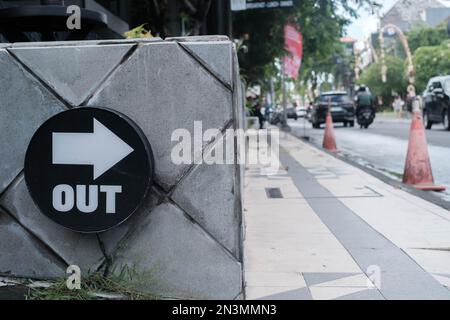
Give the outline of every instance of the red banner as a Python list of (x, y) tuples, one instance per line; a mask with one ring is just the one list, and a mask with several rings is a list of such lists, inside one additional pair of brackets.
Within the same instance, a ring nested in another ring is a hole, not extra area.
[(289, 24), (284, 27), (285, 47), (289, 54), (288, 56), (284, 57), (283, 61), (284, 65), (284, 73), (293, 79), (297, 79), (299, 71), (301, 66), (303, 49), (303, 40), (301, 32), (293, 25)]

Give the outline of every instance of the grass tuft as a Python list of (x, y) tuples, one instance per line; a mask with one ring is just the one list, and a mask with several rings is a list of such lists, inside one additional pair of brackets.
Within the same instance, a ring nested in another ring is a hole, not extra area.
[(157, 300), (158, 296), (151, 294), (142, 292), (135, 289), (130, 286), (127, 280), (131, 278), (136, 278), (136, 274), (131, 274), (132, 269), (123, 268), (120, 273), (106, 277), (99, 273), (94, 273), (90, 274), (86, 277), (82, 277), (81, 284), (81, 289), (73, 290), (68, 289), (65, 279), (54, 280), (48, 288), (30, 288), (26, 298), (29, 300), (101, 300), (110, 299), (133, 300)]

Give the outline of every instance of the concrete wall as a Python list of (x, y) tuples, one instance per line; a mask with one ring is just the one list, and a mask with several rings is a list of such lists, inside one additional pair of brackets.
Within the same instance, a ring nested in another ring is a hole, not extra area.
[[(203, 128), (234, 129), (242, 126), (242, 100), (236, 55), (232, 43), (225, 37), (196, 37), (192, 38), (156, 39), (150, 40), (9, 44), (0, 48), (0, 273), (12, 276), (43, 278), (65, 276), (66, 266), (74, 264), (79, 265), (83, 271), (105, 269), (115, 273), (126, 266), (141, 276), (131, 283), (140, 289), (170, 297), (220, 299), (242, 299), (242, 266), (241, 211), (242, 173), (239, 165), (174, 165), (170, 158), (172, 148), (171, 135), (174, 129), (185, 128), (193, 133), (194, 121), (202, 121)], [(49, 117), (64, 110), (78, 106), (85, 107), (96, 106), (112, 108), (125, 114), (137, 123), (146, 135), (153, 149), (156, 165), (156, 181), (142, 209), (125, 223), (112, 230), (96, 235), (78, 234), (59, 226), (40, 213), (30, 197), (23, 176), (24, 155), (30, 139), (37, 128)], [(203, 150), (210, 150), (215, 142), (204, 142)], [(233, 135), (227, 135), (225, 140), (235, 143)]]

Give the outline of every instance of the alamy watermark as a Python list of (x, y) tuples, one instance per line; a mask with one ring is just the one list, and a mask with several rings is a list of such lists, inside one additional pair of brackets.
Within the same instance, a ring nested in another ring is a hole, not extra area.
[(66, 21), (66, 25), (69, 30), (81, 30), (81, 8), (76, 5), (72, 5), (67, 7), (67, 9), (66, 13), (70, 15)]
[(218, 164), (260, 165), (265, 174), (276, 174), (280, 168), (279, 155), (279, 138), (280, 134), (278, 128), (258, 130), (252, 129), (247, 130), (239, 129), (228, 129), (224, 131), (214, 128), (203, 130), (203, 125), (201, 121), (194, 121), (194, 125), (193, 132), (185, 128), (180, 128), (173, 131), (171, 137), (172, 146), (171, 155), (171, 162), (177, 165), (186, 164), (205, 164), (209, 165)]
[(68, 277), (66, 281), (66, 285), (69, 290), (80, 290), (81, 288), (81, 270), (79, 266), (75, 265), (71, 265), (67, 268), (66, 272), (68, 275)]

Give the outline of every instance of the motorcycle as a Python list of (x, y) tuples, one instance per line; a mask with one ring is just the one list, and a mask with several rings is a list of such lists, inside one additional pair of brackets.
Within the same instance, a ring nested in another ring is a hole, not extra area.
[(357, 121), (360, 126), (361, 130), (363, 128), (367, 129), (373, 122), (375, 117), (375, 112), (373, 108), (369, 106), (359, 106), (357, 112)]
[(271, 116), (269, 122), (273, 125), (277, 125), (281, 123), (282, 123), (283, 119), (283, 113), (279, 112), (274, 112)]

